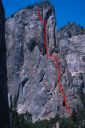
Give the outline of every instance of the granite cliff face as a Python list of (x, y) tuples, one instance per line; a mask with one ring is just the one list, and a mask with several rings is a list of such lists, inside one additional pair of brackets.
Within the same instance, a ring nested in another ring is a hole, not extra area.
[(19, 11), (14, 15), (8, 19), (6, 21), (6, 34), (7, 56), (7, 67), (8, 75), (9, 97), (9, 104), (13, 109), (17, 108), (16, 109), (19, 114), (28, 112), (32, 114), (32, 118), (35, 123), (36, 120), (43, 119), (48, 119), (55, 116), (57, 113), (61, 116), (69, 116), (66, 109), (64, 102), (57, 83), (57, 71), (55, 71), (55, 66), (52, 60), (48, 58), (47, 58), (44, 46), (43, 47), (44, 41), (44, 28), (43, 24), (39, 21), (38, 16), (38, 7), (40, 8), (42, 17), (47, 21), (47, 45), (50, 54), (56, 53), (59, 58), (60, 58), (60, 62), (59, 64), (61, 68), (61, 80), (65, 93), (67, 97), (68, 104), (70, 107), (71, 113), (74, 109), (76, 111), (78, 107), (82, 107), (83, 105), (80, 99), (79, 93), (80, 94), (85, 94), (85, 79), (84, 81), (85, 75), (85, 37), (84, 33), (82, 29), (78, 29), (77, 32), (82, 31), (82, 32), (75, 34), (75, 26), (76, 28), (75, 24), (74, 27), (70, 25), (69, 24), (70, 28), (68, 27), (58, 32), (55, 31), (55, 25), (56, 27), (55, 18), (55, 13), (53, 8), (51, 4), (47, 2), (42, 3), (38, 5), (39, 4), (29, 7), (28, 7)]

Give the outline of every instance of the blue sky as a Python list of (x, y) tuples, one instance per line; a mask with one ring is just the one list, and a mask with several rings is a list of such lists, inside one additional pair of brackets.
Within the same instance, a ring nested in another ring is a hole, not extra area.
[[(80, 25), (85, 27), (85, 0), (51, 0), (51, 2), (54, 6), (56, 14), (56, 20), (58, 28), (59, 28), (65, 25), (69, 22), (74, 22)], [(6, 14), (6, 17), (10, 17), (9, 16), (17, 11), (22, 8), (35, 3), (42, 1), (43, 0), (3, 0), (4, 5)]]

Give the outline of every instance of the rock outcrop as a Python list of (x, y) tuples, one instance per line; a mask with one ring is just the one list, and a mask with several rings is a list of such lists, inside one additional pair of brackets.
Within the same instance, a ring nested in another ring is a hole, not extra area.
[(7, 77), (6, 62), (6, 53), (5, 38), (5, 17), (3, 5), (2, 6), (2, 1), (0, 0), (0, 128), (9, 128), (9, 118), (8, 114), (9, 116), (8, 105), (8, 98), (7, 83)]
[(61, 67), (61, 79), (67, 98), (68, 104), (71, 110), (71, 113), (75, 108), (75, 111), (77, 111), (77, 107), (81, 107), (83, 106), (79, 96), (79, 94), (83, 89), (83, 93), (85, 93), (85, 80), (84, 82), (85, 73), (84, 75), (85, 69), (85, 35), (83, 34), (77, 33), (77, 35), (72, 34), (68, 32), (61, 37), (62, 32), (56, 32), (55, 29), (56, 24), (55, 21), (55, 14), (54, 10), (52, 6), (49, 2), (44, 2), (44, 3), (37, 5), (39, 4), (29, 7), (28, 7), (19, 11), (6, 21), (6, 34), (7, 56), (7, 65), (8, 75), (9, 97), (9, 105), (16, 109), (19, 114), (28, 112), (32, 114), (32, 118), (35, 123), (36, 120), (43, 119), (48, 119), (55, 116), (57, 113), (61, 116), (68, 116), (68, 114), (64, 103), (63, 98), (60, 92), (59, 87), (57, 83), (57, 72), (55, 69), (55, 65), (53, 61), (51, 59), (47, 58), (44, 46), (43, 47), (44, 41), (44, 28), (43, 24), (39, 21), (38, 16), (38, 7), (40, 8), (42, 17), (47, 21), (47, 45), (50, 54), (55, 53), (56, 53), (59, 58), (60, 58), (60, 62), (59, 64)]

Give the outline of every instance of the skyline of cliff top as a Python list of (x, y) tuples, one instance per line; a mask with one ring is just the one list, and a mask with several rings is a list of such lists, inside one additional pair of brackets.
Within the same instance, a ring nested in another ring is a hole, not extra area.
[[(63, 1), (59, 0), (50, 0), (50, 1), (54, 7), (56, 15), (56, 17), (57, 27), (60, 28), (64, 26), (68, 23), (71, 22), (75, 22), (75, 23), (80, 25), (81, 26), (85, 27), (85, 13), (84, 15), (85, 10), (84, 5), (85, 5), (85, 1), (84, 0), (80, 1), (82, 0), (68, 0), (70, 1), (66, 0)], [(8, 17), (13, 14), (17, 12), (17, 11), (26, 7), (34, 4), (37, 3), (41, 2), (43, 0), (28, 0), (30, 1), (26, 0), (25, 1), (23, 0), (17, 0), (19, 1), (15, 0), (11, 1), (12, 0), (3, 0), (3, 2), (5, 9), (6, 17)]]

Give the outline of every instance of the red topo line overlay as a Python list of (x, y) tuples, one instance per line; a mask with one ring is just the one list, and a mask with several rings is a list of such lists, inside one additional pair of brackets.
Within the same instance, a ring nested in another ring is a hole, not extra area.
[(46, 54), (48, 58), (53, 60), (55, 64), (57, 72), (58, 72), (58, 85), (61, 93), (63, 97), (66, 108), (68, 113), (71, 115), (70, 107), (69, 107), (65, 93), (61, 82), (61, 72), (59, 64), (59, 60), (56, 54), (55, 53), (51, 55), (49, 53), (48, 49), (46, 45), (47, 41), (46, 43), (46, 34), (47, 36), (46, 32), (47, 22), (44, 20), (43, 19), (40, 14), (40, 8), (38, 8), (38, 17), (40, 21), (44, 24), (44, 47), (46, 51)]

